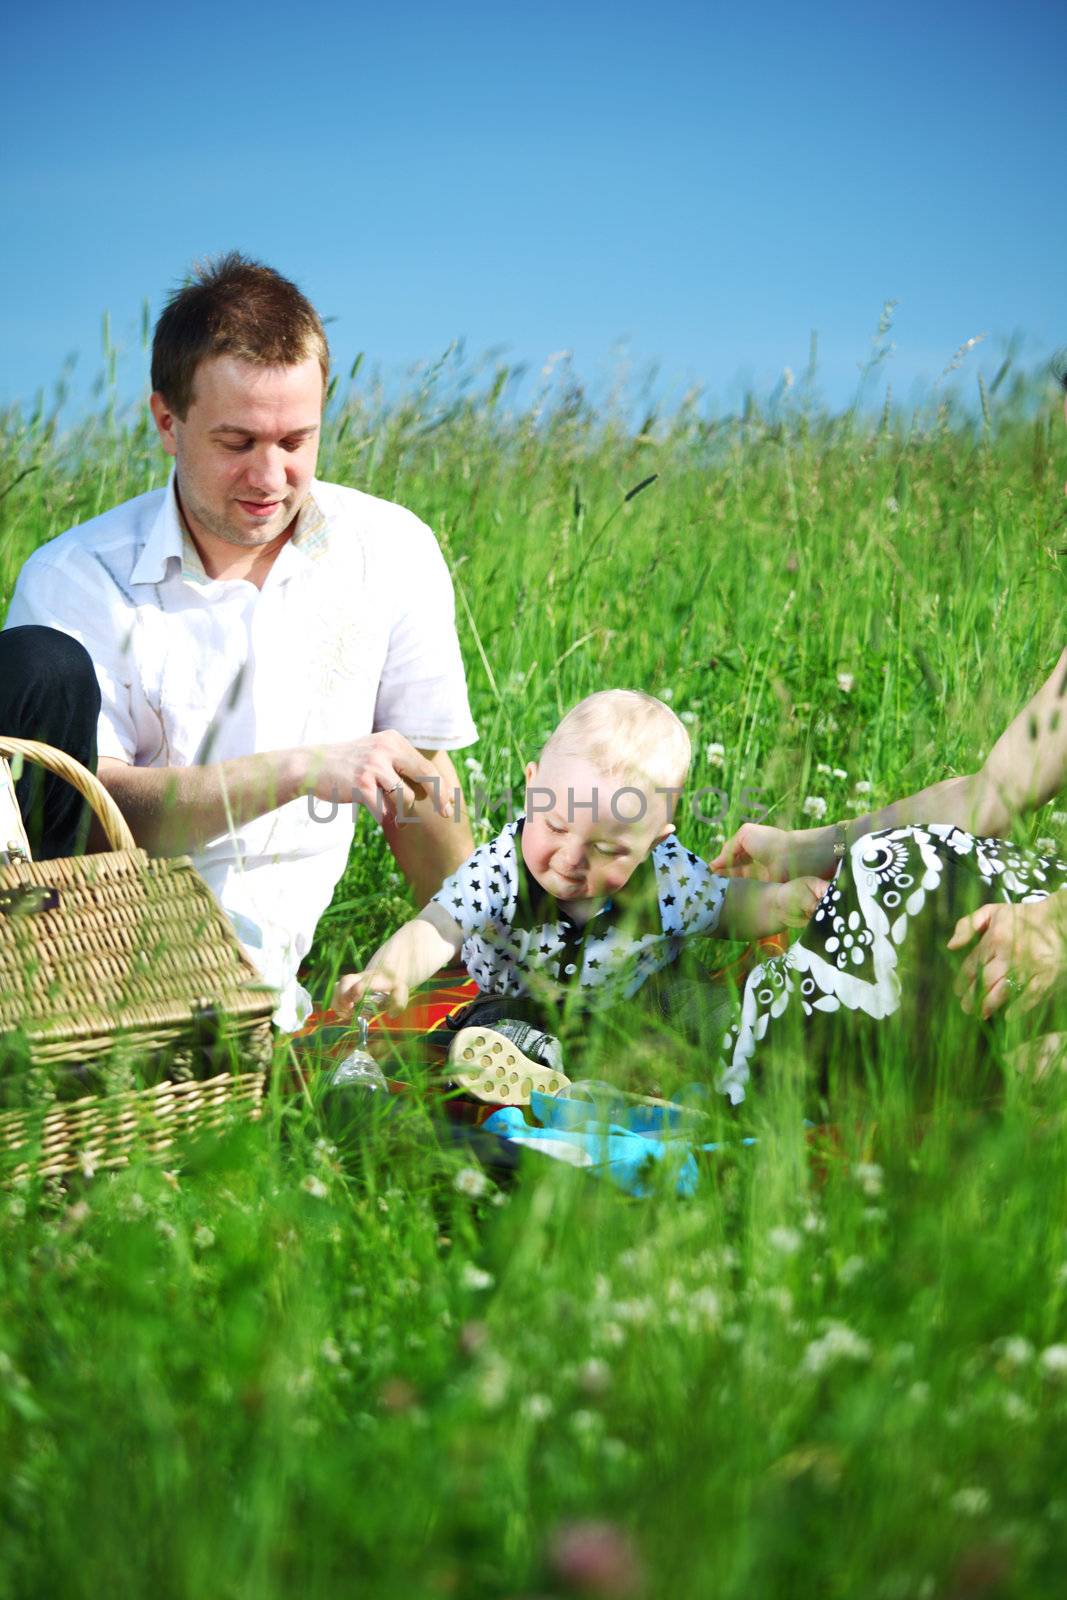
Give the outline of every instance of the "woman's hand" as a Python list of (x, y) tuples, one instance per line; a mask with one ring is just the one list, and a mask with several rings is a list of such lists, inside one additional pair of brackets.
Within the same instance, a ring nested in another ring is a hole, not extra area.
[(956, 993), (965, 1012), (978, 1010), (985, 1019), (1008, 1003), (1016, 1003), (1022, 1012), (1031, 1010), (1067, 983), (1067, 891), (1062, 891), (1042, 901), (1022, 904), (986, 904), (958, 922), (947, 947), (956, 951), (979, 939), (963, 962), (955, 984)]
[(776, 896), (782, 927), (794, 928), (805, 926), (813, 914), (822, 896), (830, 885), (824, 880), (815, 876), (806, 876), (796, 878), (782, 884), (772, 891)]
[(709, 863), (712, 872), (783, 882), (790, 877), (788, 858), (792, 833), (769, 825), (747, 822), (725, 843), (716, 858)]
[(343, 1020), (350, 1018), (360, 1002), (369, 994), (379, 995), (389, 1000), (388, 1010), (393, 1013), (403, 1010), (408, 1001), (409, 991), (407, 985), (397, 974), (389, 972), (386, 968), (372, 966), (362, 972), (346, 974), (339, 979), (335, 987), (331, 1001), (331, 1009)]
[(818, 829), (789, 831), (763, 824), (749, 822), (743, 824), (709, 864), (712, 871), (731, 875), (781, 882), (811, 874), (827, 880), (832, 876), (838, 862), (834, 854), (835, 830), (830, 826)]

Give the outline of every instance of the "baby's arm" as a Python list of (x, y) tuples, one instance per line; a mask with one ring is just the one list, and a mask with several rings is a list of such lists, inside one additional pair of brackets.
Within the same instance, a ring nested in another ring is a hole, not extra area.
[(785, 883), (764, 883), (749, 879), (732, 878), (726, 891), (720, 917), (714, 932), (716, 937), (746, 941), (758, 939), (808, 922), (828, 884), (821, 877), (797, 877)]
[(332, 1000), (332, 1009), (342, 1017), (350, 1016), (357, 1003), (367, 992), (389, 995), (391, 1011), (403, 1010), (412, 989), (427, 981), (459, 954), (464, 938), (463, 930), (436, 902), (431, 901), (417, 915), (391, 935), (372, 956), (362, 972), (345, 974), (337, 983)]

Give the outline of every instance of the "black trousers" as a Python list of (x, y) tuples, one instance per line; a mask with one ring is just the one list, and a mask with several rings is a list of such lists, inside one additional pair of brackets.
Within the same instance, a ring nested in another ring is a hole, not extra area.
[[(100, 690), (90, 657), (81, 643), (54, 629), (33, 625), (0, 632), (0, 734), (51, 743), (95, 772), (97, 723), (101, 704)], [(63, 780), (27, 763), (15, 789), (35, 860), (72, 855), (84, 849), (91, 816), (85, 801)]]

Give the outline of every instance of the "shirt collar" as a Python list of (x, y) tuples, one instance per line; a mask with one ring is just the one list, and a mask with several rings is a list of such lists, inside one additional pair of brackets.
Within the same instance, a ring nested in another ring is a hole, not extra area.
[[(179, 560), (183, 579), (200, 584), (211, 582), (195, 544), (185, 526), (178, 502), (175, 471), (172, 467), (163, 500), (131, 574), (131, 582), (155, 584), (164, 580), (168, 574), (168, 561)], [(315, 496), (315, 481), (298, 514), (294, 533), (283, 550), (296, 550), (302, 558), (315, 561), (325, 553), (328, 540), (328, 521)]]

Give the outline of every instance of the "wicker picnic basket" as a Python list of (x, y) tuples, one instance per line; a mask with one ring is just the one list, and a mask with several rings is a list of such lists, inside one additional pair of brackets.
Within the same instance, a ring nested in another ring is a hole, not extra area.
[(6, 1179), (28, 1171), (51, 1174), (123, 1165), (134, 1147), (160, 1155), (179, 1133), (217, 1124), (231, 1114), (258, 1115), (272, 1051), (271, 1016), (275, 1001), (240, 947), (223, 913), (188, 858), (154, 859), (138, 847), (117, 807), (93, 774), (61, 752), (33, 741), (0, 737), (0, 757), (20, 756), (65, 778), (87, 799), (107, 837), (110, 852), (34, 863), (15, 859), (0, 869), (0, 1108), (0, 1167)]

